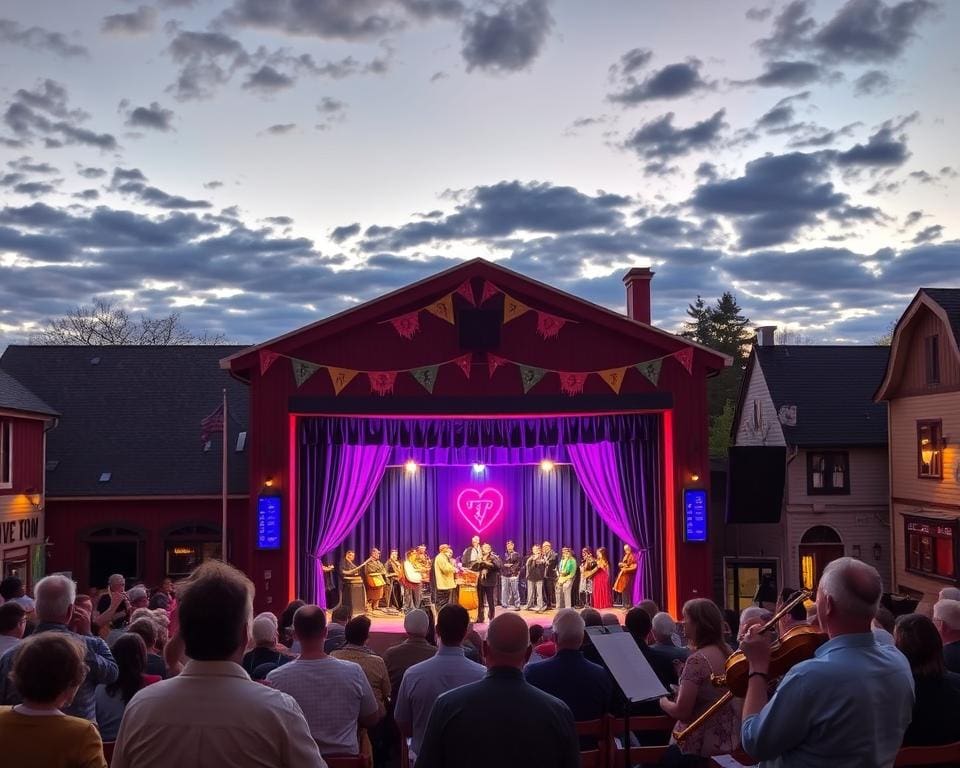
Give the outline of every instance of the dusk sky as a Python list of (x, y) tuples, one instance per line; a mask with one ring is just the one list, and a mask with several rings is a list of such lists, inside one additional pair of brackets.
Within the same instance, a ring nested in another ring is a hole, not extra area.
[(697, 0), (132, 0), (3, 0), (0, 5), (0, 345), (26, 342), (45, 320), (102, 297), (149, 316), (179, 311), (193, 332), (221, 332), (237, 344), (265, 340), (478, 255), (616, 310), (624, 306), (623, 272), (632, 265), (653, 265), (654, 321), (677, 331), (690, 301), (732, 290), (754, 324), (775, 324), (822, 343), (868, 343), (885, 332), (920, 286), (960, 286), (960, 1), (796, 0), (786, 3)]

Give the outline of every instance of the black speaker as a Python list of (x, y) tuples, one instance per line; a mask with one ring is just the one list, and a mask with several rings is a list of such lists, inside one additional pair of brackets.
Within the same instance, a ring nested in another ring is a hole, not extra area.
[(781, 517), (786, 467), (786, 448), (782, 446), (736, 446), (729, 449), (729, 458), (726, 515), (726, 523), (778, 523)]
[(463, 308), (458, 310), (457, 317), (457, 323), (459, 331), (459, 345), (461, 349), (478, 352), (492, 351), (500, 347), (502, 309)]

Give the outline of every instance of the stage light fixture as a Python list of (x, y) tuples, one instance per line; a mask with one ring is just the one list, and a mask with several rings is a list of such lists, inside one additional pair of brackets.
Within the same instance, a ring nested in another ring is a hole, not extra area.
[(418, 466), (416, 462), (411, 458), (406, 461), (404, 465), (405, 470), (407, 474), (414, 474), (417, 472)]
[(553, 470), (555, 466), (554, 461), (547, 459), (545, 459), (540, 462), (540, 466), (541, 470), (545, 472), (549, 472)]
[(691, 476), (692, 483), (693, 482), (697, 482), (701, 479), (700, 478), (699, 474), (695, 473), (694, 472)]
[(472, 467), (474, 474), (480, 474), (484, 472), (486, 468), (485, 464), (481, 463), (474, 463)]
[(268, 476), (265, 480), (264, 483), (264, 487), (267, 488), (272, 488), (274, 484), (274, 480), (272, 476)]

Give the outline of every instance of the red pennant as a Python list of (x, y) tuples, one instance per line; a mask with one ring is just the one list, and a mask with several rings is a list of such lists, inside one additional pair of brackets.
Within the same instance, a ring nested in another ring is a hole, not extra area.
[(570, 396), (582, 394), (586, 380), (590, 372), (558, 372), (562, 392)]
[(564, 325), (568, 322), (566, 319), (541, 311), (537, 311), (537, 332), (543, 339), (556, 338)]
[(505, 365), (509, 362), (504, 358), (498, 356), (491, 353), (487, 353), (488, 373), (491, 379), (498, 367)]
[(260, 371), (261, 377), (264, 376), (267, 371), (274, 362), (282, 356), (280, 354), (267, 350), (260, 350), (259, 355)]
[(384, 371), (374, 372), (370, 371), (368, 374), (372, 391), (382, 396), (393, 393), (393, 391), (398, 373), (397, 371)]
[(472, 362), (472, 354), (469, 353), (453, 360), (460, 369), (468, 380), (470, 377)]
[(465, 298), (472, 306), (476, 306), (472, 283), (470, 280), (466, 280), (457, 288), (455, 292)]
[(693, 352), (692, 347), (688, 347), (673, 354), (673, 355), (683, 366), (686, 370), (688, 374), (692, 374)]
[(491, 297), (502, 292), (498, 287), (488, 280), (485, 280), (483, 286), (480, 302), (482, 304), (486, 302)]
[(420, 329), (419, 311), (415, 311), (392, 319), (389, 321), (393, 326), (400, 336), (408, 340), (413, 338)]

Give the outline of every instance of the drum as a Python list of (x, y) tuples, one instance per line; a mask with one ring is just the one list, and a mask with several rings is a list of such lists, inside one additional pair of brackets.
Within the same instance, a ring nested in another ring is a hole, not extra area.
[(470, 613), (471, 620), (476, 620), (476, 610), (478, 607), (478, 599), (477, 586), (479, 575), (476, 571), (462, 571), (456, 575), (456, 582), (458, 586), (458, 591), (457, 602)]

